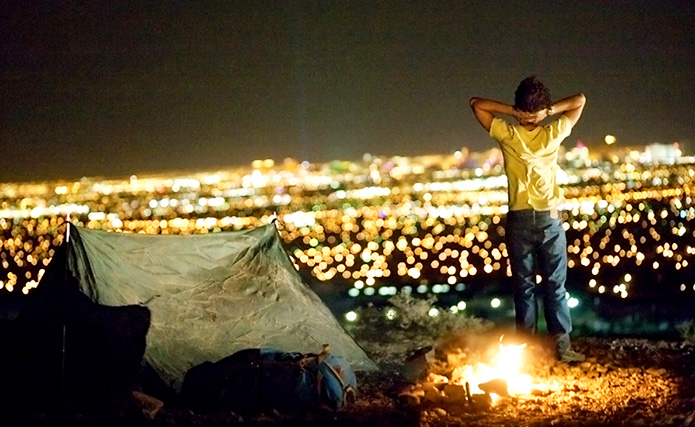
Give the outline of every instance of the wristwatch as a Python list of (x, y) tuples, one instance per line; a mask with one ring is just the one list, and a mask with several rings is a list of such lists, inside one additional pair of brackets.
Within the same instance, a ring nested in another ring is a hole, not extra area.
[(554, 110), (552, 106), (548, 108), (547, 109), (547, 116), (552, 116), (554, 114)]

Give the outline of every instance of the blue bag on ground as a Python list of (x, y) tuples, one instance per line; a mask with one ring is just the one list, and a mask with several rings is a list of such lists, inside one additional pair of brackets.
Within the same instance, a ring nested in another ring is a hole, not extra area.
[(309, 409), (324, 406), (337, 411), (354, 399), (357, 386), (355, 374), (347, 362), (341, 357), (329, 354), (326, 347), (320, 354), (307, 354), (296, 352), (282, 352), (267, 348), (258, 348), (239, 351), (215, 363), (205, 362), (190, 369), (186, 374), (182, 387), (182, 397), (190, 408), (202, 412), (210, 412), (224, 410), (242, 414), (259, 413), (275, 409), (284, 412)]

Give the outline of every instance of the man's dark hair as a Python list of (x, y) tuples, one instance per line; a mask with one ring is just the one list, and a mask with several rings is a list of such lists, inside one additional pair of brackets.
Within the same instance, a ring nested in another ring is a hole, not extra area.
[(521, 111), (532, 113), (550, 107), (552, 104), (550, 93), (546, 86), (534, 76), (530, 76), (523, 80), (518, 86), (515, 92), (515, 97), (514, 108)]

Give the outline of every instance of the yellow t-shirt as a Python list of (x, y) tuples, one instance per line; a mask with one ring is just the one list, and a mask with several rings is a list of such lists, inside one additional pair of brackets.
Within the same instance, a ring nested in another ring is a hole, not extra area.
[(559, 207), (564, 201), (563, 193), (556, 181), (558, 167), (557, 160), (560, 144), (566, 137), (570, 135), (572, 126), (569, 118), (563, 115), (548, 125), (536, 127), (532, 130), (528, 130), (518, 124), (512, 125), (499, 118), (493, 119), (490, 129), (490, 136), (499, 142), (502, 149), (508, 183), (509, 210), (533, 209), (540, 211), (544, 211)]

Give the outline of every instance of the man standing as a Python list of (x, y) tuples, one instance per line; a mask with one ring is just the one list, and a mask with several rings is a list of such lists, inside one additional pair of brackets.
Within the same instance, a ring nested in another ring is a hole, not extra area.
[[(532, 333), (537, 332), (538, 308), (535, 296), (537, 271), (542, 278), (541, 287), (546, 324), (555, 346), (557, 359), (566, 362), (583, 361), (585, 356), (570, 349), (571, 316), (566, 299), (565, 283), (567, 274), (567, 246), (561, 215), (557, 210), (565, 200), (556, 180), (558, 151), (561, 143), (581, 117), (586, 100), (582, 93), (552, 103), (548, 89), (534, 77), (528, 77), (517, 86), (514, 105), (476, 97), (471, 99), (470, 104), (477, 120), (501, 146), (508, 183), (509, 211), (507, 217), (506, 233), (513, 285), (517, 329)], [(507, 123), (500, 115), (512, 116), (519, 124)], [(555, 115), (559, 117), (548, 124), (542, 125), (542, 120)]]

